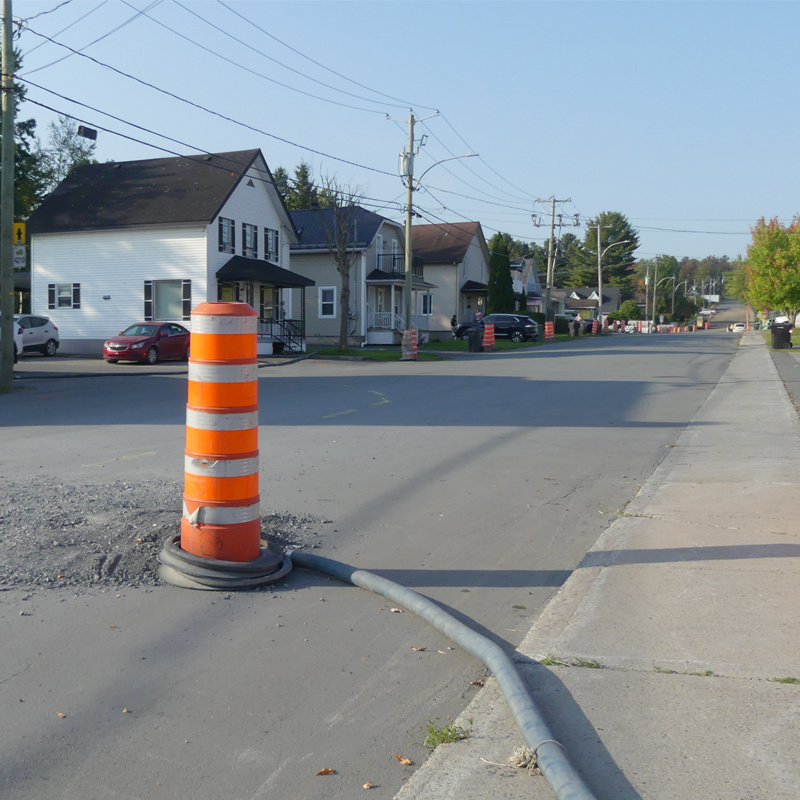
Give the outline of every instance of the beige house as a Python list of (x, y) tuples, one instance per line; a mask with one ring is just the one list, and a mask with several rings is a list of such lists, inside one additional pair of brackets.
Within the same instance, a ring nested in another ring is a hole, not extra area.
[(424, 262), (426, 279), (435, 287), (430, 289), (429, 328), (431, 336), (450, 335), (452, 316), (458, 324), (475, 320), (478, 313), (485, 314), (488, 289), (488, 268), (490, 255), (480, 222), (417, 225), (412, 226), (413, 248), (414, 254)]
[[(348, 334), (353, 343), (378, 344), (399, 344), (406, 326), (405, 313), (405, 296), (406, 292), (404, 230), (400, 224), (357, 206), (348, 224), (348, 240), (353, 259), (350, 274), (350, 303)], [(334, 210), (329, 208), (290, 211), (299, 239), (291, 248), (293, 272), (315, 281), (316, 289), (309, 292), (306, 314), (306, 335), (310, 344), (335, 344), (338, 340), (341, 321), (340, 295), (342, 283), (331, 249)], [(424, 280), (422, 262), (415, 258), (412, 270), (412, 322), (424, 340), (429, 327), (432, 285)]]

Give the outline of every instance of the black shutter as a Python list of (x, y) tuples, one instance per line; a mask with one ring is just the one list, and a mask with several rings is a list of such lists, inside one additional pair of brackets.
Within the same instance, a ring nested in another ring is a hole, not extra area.
[(224, 238), (223, 229), (224, 229), (223, 222), (223, 218), (219, 216), (218, 223), (218, 251), (223, 252), (225, 247), (224, 244)]
[(258, 227), (254, 225), (253, 228), (253, 258), (258, 258)]
[(146, 321), (153, 320), (153, 280), (146, 280), (144, 283), (144, 318)]
[(72, 308), (76, 309), (80, 308), (80, 284), (75, 282), (72, 286)]
[(184, 321), (191, 319), (191, 280), (182, 280), (182, 317)]
[(262, 285), (260, 285), (259, 298), (259, 320), (264, 321), (265, 319), (265, 287)]
[(56, 288), (55, 284), (48, 284), (48, 309), (56, 309)]
[(230, 240), (231, 252), (234, 256), (236, 254), (235, 233), (235, 221), (231, 220), (230, 223)]

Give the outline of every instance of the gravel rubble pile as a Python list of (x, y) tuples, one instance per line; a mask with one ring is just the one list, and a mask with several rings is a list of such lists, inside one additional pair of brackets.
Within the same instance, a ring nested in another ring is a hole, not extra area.
[[(80, 486), (38, 479), (0, 484), (0, 589), (25, 588), (69, 588), (80, 590), (106, 586), (150, 586), (159, 584), (157, 555), (167, 537), (180, 533), (182, 486), (180, 482), (149, 481), (135, 482), (120, 481)], [(324, 520), (288, 514), (264, 515), (262, 505), (262, 536), (278, 549), (318, 547)]]

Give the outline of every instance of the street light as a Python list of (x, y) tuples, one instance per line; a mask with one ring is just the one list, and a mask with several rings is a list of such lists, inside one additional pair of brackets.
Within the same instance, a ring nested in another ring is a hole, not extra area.
[(682, 286), (688, 286), (688, 280), (684, 280), (676, 285), (673, 278), (672, 304), (671, 313), (674, 317), (675, 300), (675, 296), (677, 287)]
[(655, 324), (656, 310), (657, 289), (660, 284), (668, 280), (674, 280), (674, 276), (666, 276), (660, 280), (655, 283), (653, 291), (653, 302), (652, 323)]
[(606, 247), (601, 250), (601, 227), (598, 222), (597, 229), (597, 252), (598, 298), (597, 318), (599, 323), (601, 319), (601, 309), (603, 301), (602, 288), (603, 290), (602, 273), (602, 257), (612, 248), (616, 246), (631, 243), (631, 240), (623, 240), (611, 243)]
[(412, 237), (411, 230), (413, 211), (413, 191), (417, 190), (423, 177), (434, 167), (444, 162), (464, 158), (477, 156), (479, 154), (471, 153), (447, 158), (436, 162), (427, 168), (415, 182), (413, 174), (414, 156), (414, 117), (412, 112), (409, 121), (409, 139), (408, 150), (400, 155), (400, 176), (404, 181), (407, 190), (405, 236), (405, 329), (407, 330), (411, 327), (413, 278), (412, 273)]

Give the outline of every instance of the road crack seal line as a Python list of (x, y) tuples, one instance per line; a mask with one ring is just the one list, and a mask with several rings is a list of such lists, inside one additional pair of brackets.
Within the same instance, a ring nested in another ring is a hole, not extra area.
[(356, 413), (359, 411), (356, 409), (345, 410), (347, 411), (336, 412), (331, 414), (325, 415), (321, 418), (326, 419), (349, 414)]

